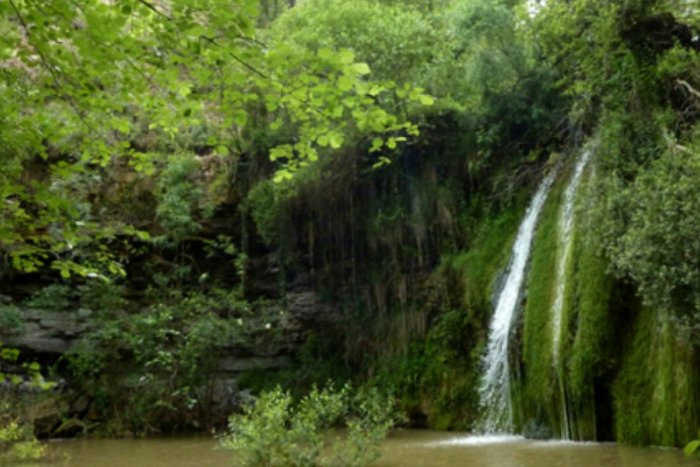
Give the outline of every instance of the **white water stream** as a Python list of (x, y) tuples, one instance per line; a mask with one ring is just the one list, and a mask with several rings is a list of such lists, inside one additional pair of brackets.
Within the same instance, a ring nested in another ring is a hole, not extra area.
[(480, 388), (480, 400), (484, 413), (480, 429), (486, 433), (508, 433), (512, 431), (513, 419), (513, 407), (510, 389), (510, 368), (508, 358), (509, 337), (519, 305), (526, 269), (537, 221), (553, 180), (553, 175), (548, 175), (540, 184), (536, 193), (531, 201), (524, 218), (521, 223), (512, 249), (510, 261), (503, 286), (498, 296), (490, 327), (487, 351), (483, 361), (484, 372)]
[(566, 288), (566, 268), (570, 258), (573, 245), (572, 236), (576, 195), (583, 172), (589, 161), (592, 153), (591, 149), (585, 149), (577, 161), (573, 173), (565, 190), (562, 209), (559, 221), (558, 244), (558, 259), (556, 275), (556, 283), (555, 299), (552, 305), (551, 314), (552, 357), (558, 384), (561, 416), (560, 437), (565, 440), (570, 439), (571, 433), (565, 384), (562, 375), (562, 369), (560, 363), (563, 305)]
[(552, 339), (552, 348), (555, 365), (558, 365), (561, 345), (561, 329), (563, 306), (566, 284), (566, 267), (570, 257), (573, 246), (572, 235), (576, 194), (583, 172), (591, 156), (591, 149), (586, 149), (576, 163), (573, 174), (564, 193), (564, 201), (559, 222), (559, 251), (556, 278), (556, 291), (551, 313)]

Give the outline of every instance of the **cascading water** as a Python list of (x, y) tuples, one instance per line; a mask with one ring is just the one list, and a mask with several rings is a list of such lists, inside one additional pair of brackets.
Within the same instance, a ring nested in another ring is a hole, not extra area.
[(572, 241), (571, 234), (573, 229), (574, 211), (574, 204), (577, 190), (584, 170), (591, 156), (591, 151), (587, 149), (577, 161), (574, 172), (564, 193), (564, 202), (560, 219), (559, 230), (559, 254), (556, 277), (556, 287), (555, 298), (552, 308), (552, 348), (555, 365), (559, 360), (561, 341), (561, 327), (564, 295), (566, 284), (566, 268), (572, 249)]
[(548, 175), (540, 184), (536, 193), (531, 201), (525, 216), (521, 223), (512, 249), (511, 256), (504, 283), (496, 301), (495, 309), (490, 326), (487, 350), (483, 360), (484, 373), (479, 391), (481, 406), (484, 411), (480, 429), (485, 433), (507, 433), (512, 431), (513, 419), (513, 407), (510, 390), (510, 370), (508, 358), (508, 350), (509, 338), (516, 313), (518, 309), (528, 260), (538, 217), (543, 206), (553, 180), (553, 175)]
[(555, 299), (551, 308), (552, 356), (558, 380), (561, 408), (561, 421), (560, 434), (563, 439), (570, 439), (569, 411), (567, 405), (567, 400), (560, 362), (563, 304), (566, 287), (566, 267), (572, 252), (572, 236), (574, 217), (574, 210), (576, 195), (583, 172), (589, 161), (592, 153), (591, 149), (586, 149), (576, 163), (573, 174), (565, 190), (561, 215), (559, 221), (559, 251), (556, 275), (556, 284)]

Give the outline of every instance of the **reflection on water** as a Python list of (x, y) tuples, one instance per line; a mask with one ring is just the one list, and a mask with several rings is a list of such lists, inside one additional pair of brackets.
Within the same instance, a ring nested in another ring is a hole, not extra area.
[[(461, 436), (451, 433), (416, 430), (400, 430), (383, 443), (383, 457), (374, 464), (378, 467), (420, 466), (519, 467), (545, 466), (550, 467), (660, 467), (691, 466), (700, 467), (700, 461), (685, 458), (680, 451), (669, 449), (624, 447), (613, 444), (587, 443), (577, 443), (561, 441), (531, 441), (515, 436)], [(75, 440), (50, 442), (50, 450), (56, 461), (40, 466), (96, 467), (227, 467), (235, 464), (230, 452), (218, 449), (215, 441), (208, 438), (179, 438), (173, 439), (125, 440)]]
[(700, 462), (685, 458), (679, 450), (652, 448), (640, 448), (621, 446), (611, 443), (578, 443), (567, 441), (533, 441), (513, 436), (459, 436), (442, 433), (408, 430), (385, 441), (385, 455), (375, 465), (384, 467), (405, 465), (418, 466), (522, 467), (647, 467), (700, 466)]
[(178, 467), (208, 467), (231, 466), (232, 452), (219, 449), (215, 440), (208, 438), (189, 437), (187, 438), (141, 439), (91, 439), (58, 441), (50, 443), (50, 455), (58, 460), (40, 467)]
[(481, 435), (477, 436), (454, 436), (444, 439), (423, 443), (423, 446), (431, 447), (448, 446), (471, 446), (490, 445), (506, 443), (512, 443), (524, 441), (525, 437), (514, 435)]

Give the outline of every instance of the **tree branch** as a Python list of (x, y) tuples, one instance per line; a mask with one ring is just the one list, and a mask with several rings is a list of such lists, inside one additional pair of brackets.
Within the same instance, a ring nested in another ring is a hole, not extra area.
[(67, 100), (69, 104), (73, 109), (80, 120), (86, 123), (82, 114), (78, 108), (72, 97), (63, 91), (63, 87), (60, 78), (53, 67), (52, 67), (47, 58), (40, 48), (35, 44), (31, 44), (31, 34), (28, 25), (14, 0), (8, 0), (25, 33), (29, 43), (33, 48), (39, 57), (43, 67), (49, 72), (56, 87), (59, 94)]
[(137, 0), (137, 1), (148, 9), (152, 11), (158, 15), (163, 17), (172, 22), (173, 18), (161, 11), (154, 5), (148, 1), (146, 0)]
[[(261, 71), (256, 68), (237, 56), (230, 51), (227, 51), (229, 56), (249, 70), (264, 78), (269, 78), (269, 76), (265, 74)], [(221, 47), (219, 43), (213, 38), (202, 35), (201, 38), (210, 43), (217, 46), (217, 47)]]
[[(267, 78), (268, 76), (253, 66), (231, 52), (228, 51), (229, 56), (249, 70), (259, 75), (259, 76)], [(146, 0), (136, 0), (150, 10), (161, 16), (169, 21), (173, 21), (175, 19), (161, 11), (152, 3)], [(214, 45), (221, 47), (219, 43), (213, 38), (205, 36), (200, 36), (205, 40)], [(251, 38), (245, 38), (242, 34), (239, 38), (254, 42), (263, 46), (265, 45)]]
[(682, 86), (692, 95), (699, 99), (700, 99), (700, 92), (692, 87), (687, 81), (680, 79), (676, 79), (676, 83)]

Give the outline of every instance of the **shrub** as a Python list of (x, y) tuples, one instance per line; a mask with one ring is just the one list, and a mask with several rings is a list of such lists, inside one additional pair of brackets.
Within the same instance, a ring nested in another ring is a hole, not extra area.
[[(139, 435), (196, 428), (207, 429), (226, 420), (216, 416), (217, 404), (214, 375), (224, 346), (242, 345), (250, 335), (265, 328), (266, 323), (275, 322), (256, 310), (235, 291), (215, 289), (205, 293), (176, 291), (168, 292), (159, 289), (150, 292), (158, 303), (134, 313), (117, 313), (98, 315), (92, 328), (63, 356), (73, 387), (87, 395), (93, 401), (92, 410), (110, 423), (100, 426), (102, 434), (121, 435), (128, 433)], [(272, 336), (275, 331), (271, 328), (267, 335)]]
[(168, 164), (161, 175), (158, 185), (158, 205), (156, 211), (157, 219), (169, 238), (179, 241), (199, 231), (201, 227), (198, 221), (199, 210), (204, 191), (197, 183), (200, 166), (194, 154), (185, 153), (172, 156), (168, 160)]
[(0, 305), (0, 329), (2, 329), (4, 333), (14, 333), (21, 332), (24, 326), (22, 315), (18, 308), (12, 305)]
[[(336, 392), (332, 385), (322, 390), (315, 388), (305, 397), (295, 404), (290, 394), (280, 388), (261, 394), (255, 403), (244, 407), (243, 413), (231, 416), (229, 423), (229, 433), (221, 439), (221, 445), (236, 452), (238, 463), (245, 466), (273, 466), (277, 465), (298, 466), (358, 466), (365, 465), (379, 457), (378, 444), (397, 421), (393, 402), (382, 396), (375, 389), (361, 390), (354, 393), (348, 384)], [(331, 435), (330, 428), (344, 425), (347, 429), (345, 434)]]
[(93, 280), (77, 287), (80, 297), (80, 303), (82, 307), (97, 311), (111, 311), (123, 309), (127, 305), (127, 301), (124, 297), (125, 291), (125, 286), (111, 282), (107, 282), (99, 280)]
[[(41, 444), (34, 436), (31, 425), (19, 423), (15, 420), (6, 421), (7, 416), (4, 414), (0, 420), (0, 460), (16, 461), (21, 462), (41, 459), (45, 454), (46, 446)], [(9, 404), (5, 402), (0, 402), (0, 412), (6, 414), (11, 412), (11, 408)]]
[(27, 307), (56, 311), (62, 311), (69, 310), (74, 303), (75, 299), (75, 295), (73, 289), (69, 286), (65, 284), (52, 284), (36, 291), (29, 299), (26, 303)]

